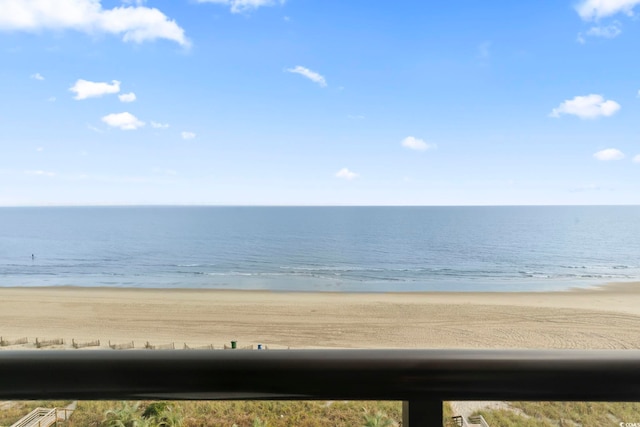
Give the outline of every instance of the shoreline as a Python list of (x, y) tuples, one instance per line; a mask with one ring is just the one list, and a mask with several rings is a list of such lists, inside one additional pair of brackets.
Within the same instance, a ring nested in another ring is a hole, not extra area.
[(175, 341), (176, 347), (212, 345), (218, 349), (236, 339), (239, 346), (263, 344), (273, 348), (577, 348), (585, 349), (640, 348), (640, 282), (626, 282), (562, 291), (522, 292), (426, 292), (414, 293), (294, 292), (255, 290), (77, 287), (0, 287), (0, 336), (10, 340), (25, 337), (44, 339), (65, 338), (70, 349), (71, 339), (84, 342), (100, 339), (104, 349), (109, 340), (115, 343), (135, 341), (137, 349), (147, 342), (159, 346)]
[(186, 287), (151, 287), (129, 286), (87, 286), (75, 285), (25, 286), (0, 286), (0, 290), (5, 289), (36, 290), (59, 289), (101, 290), (146, 291), (187, 292), (256, 293), (301, 294), (331, 294), (344, 295), (348, 294), (367, 295), (410, 295), (433, 294), (446, 294), (450, 295), (469, 294), (475, 295), (484, 294), (513, 294), (517, 295), (528, 294), (541, 294), (548, 293), (552, 294), (580, 292), (634, 292), (640, 289), (640, 279), (631, 279), (627, 281), (604, 282), (581, 286), (571, 285), (561, 289), (543, 289), (538, 291), (526, 290), (521, 291), (515, 290), (501, 290), (469, 291), (465, 290), (455, 291), (430, 290), (420, 291), (355, 291), (347, 290), (343, 291), (333, 290), (286, 290), (272, 289), (230, 288)]

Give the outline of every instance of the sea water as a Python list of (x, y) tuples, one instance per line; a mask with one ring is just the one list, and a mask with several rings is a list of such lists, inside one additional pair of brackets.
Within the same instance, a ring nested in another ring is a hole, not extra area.
[(640, 280), (640, 206), (600, 206), (550, 207), (52, 207), (0, 208), (0, 286), (62, 286), (160, 288), (266, 289), (289, 291), (337, 291), (360, 292), (425, 291), (513, 291), (558, 290), (616, 282)]

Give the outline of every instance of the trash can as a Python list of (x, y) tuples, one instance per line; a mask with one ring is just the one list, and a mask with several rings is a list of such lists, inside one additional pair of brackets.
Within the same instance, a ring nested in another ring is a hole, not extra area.
[(232, 349), (236, 349), (237, 347), (237, 341), (231, 341), (231, 347)]

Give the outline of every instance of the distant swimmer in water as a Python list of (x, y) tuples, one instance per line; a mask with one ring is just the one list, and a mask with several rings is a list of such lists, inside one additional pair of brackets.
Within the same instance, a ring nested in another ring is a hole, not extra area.
[(33, 255), (31, 256), (33, 261), (35, 258), (34, 254), (31, 254)]

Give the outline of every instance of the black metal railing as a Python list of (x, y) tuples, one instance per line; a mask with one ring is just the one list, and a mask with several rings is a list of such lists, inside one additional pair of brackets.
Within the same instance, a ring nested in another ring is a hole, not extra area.
[(442, 402), (448, 400), (627, 401), (640, 401), (640, 350), (609, 351), (481, 350), (340, 350), (198, 351), (75, 351), (0, 351), (0, 399), (62, 399), (85, 400), (108, 399), (129, 400), (133, 399), (264, 400), (400, 400), (405, 402), (403, 426), (442, 425)]

